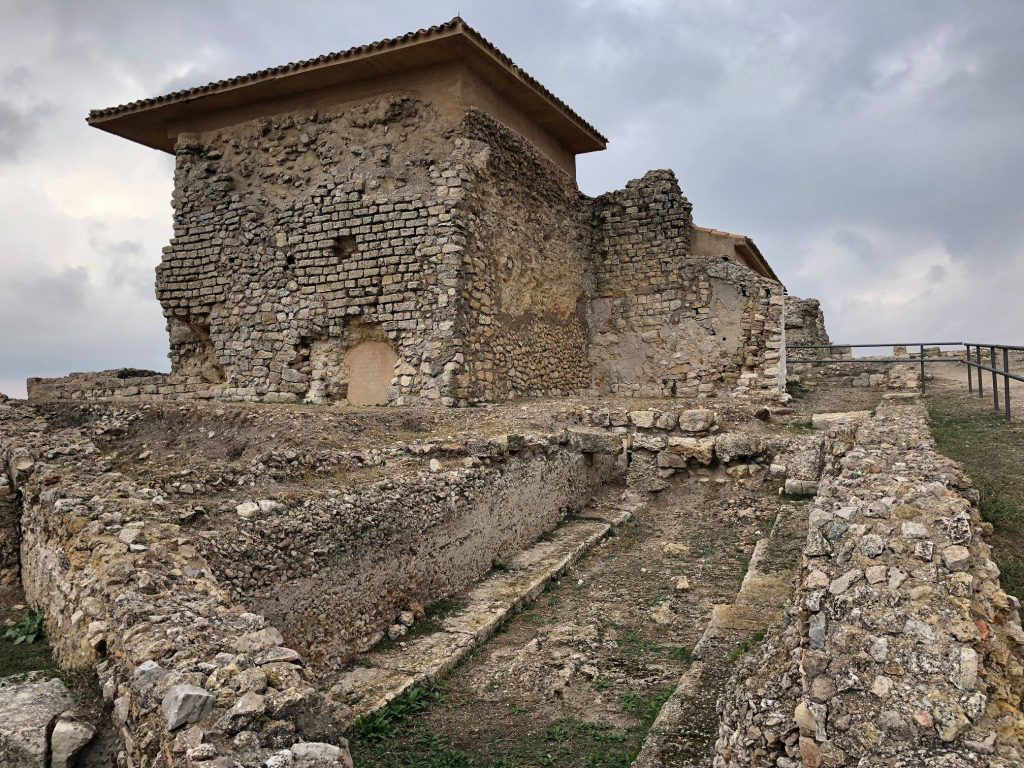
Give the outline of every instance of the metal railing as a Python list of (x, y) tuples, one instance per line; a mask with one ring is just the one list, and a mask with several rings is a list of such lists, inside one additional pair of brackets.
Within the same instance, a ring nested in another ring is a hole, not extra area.
[(919, 347), (920, 353), (918, 357), (895, 358), (833, 358), (795, 359), (786, 357), (786, 363), (801, 364), (828, 363), (855, 364), (869, 364), (873, 363), (884, 364), (919, 363), (921, 375), (921, 392), (925, 394), (925, 362), (950, 362), (949, 358), (925, 358), (925, 347), (961, 346), (963, 342), (922, 343), (918, 342), (905, 344), (842, 344), (820, 345), (787, 345), (787, 350), (804, 349), (837, 349), (876, 348)]
[[(1010, 351), (1024, 351), (1024, 347), (1020, 346), (971, 343), (963, 342), (966, 349), (966, 357), (964, 361), (967, 367), (969, 393), (973, 393), (972, 370), (977, 369), (977, 389), (979, 398), (984, 398), (984, 385), (982, 371), (989, 371), (991, 374), (994, 409), (998, 411), (1000, 408), (997, 376), (1003, 376), (1005, 417), (1007, 421), (1011, 421), (1011, 393), (1010, 380), (1024, 382), (1024, 376), (1010, 373), (1009, 355)], [(989, 350), (991, 366), (982, 365), (982, 348)], [(1000, 350), (1003, 366), (1001, 370), (996, 367), (996, 350)], [(972, 347), (975, 351), (975, 360), (970, 359)]]
[[(973, 372), (976, 371), (978, 398), (984, 398), (983, 370), (991, 373), (994, 410), (1000, 410), (998, 377), (1003, 377), (1003, 407), (1006, 419), (1012, 420), (1010, 380), (1024, 382), (1024, 376), (1012, 373), (1010, 369), (1010, 351), (1024, 351), (1024, 346), (1003, 345), (986, 343), (952, 342), (914, 342), (916, 343), (801, 345), (786, 345), (787, 353), (784, 358), (787, 364), (885, 364), (918, 363), (920, 367), (920, 387), (923, 395), (926, 391), (925, 363), (946, 363), (963, 364), (967, 367), (968, 389), (972, 395), (975, 389)], [(845, 357), (841, 358), (789, 358), (788, 350), (821, 350), (871, 348), (919, 348), (919, 355), (911, 357), (864, 358)], [(964, 358), (934, 357), (925, 357), (927, 347), (943, 347), (962, 346), (967, 350)], [(991, 365), (982, 364), (982, 349), (987, 350)], [(1001, 351), (1002, 369), (997, 367), (997, 350)]]

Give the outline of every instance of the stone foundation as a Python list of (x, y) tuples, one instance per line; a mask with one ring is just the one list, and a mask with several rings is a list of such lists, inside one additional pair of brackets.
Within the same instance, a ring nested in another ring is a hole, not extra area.
[(1024, 686), (1024, 639), (1017, 600), (1002, 591), (977, 507), (978, 497), (958, 465), (936, 453), (922, 405), (885, 404), (858, 428), (853, 421), (833, 426), (826, 451), (829, 461), (812, 509), (800, 586), (783, 627), (742, 665), (721, 705), (722, 719), (715, 766), (728, 766), (1013, 766), (1024, 760), (1024, 718), (1020, 696)]

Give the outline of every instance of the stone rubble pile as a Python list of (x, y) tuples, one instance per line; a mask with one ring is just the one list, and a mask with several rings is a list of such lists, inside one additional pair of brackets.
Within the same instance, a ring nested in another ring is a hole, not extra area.
[(959, 467), (936, 452), (922, 405), (886, 403), (871, 420), (842, 422), (829, 429), (825, 472), (811, 512), (800, 585), (782, 628), (740, 667), (720, 705), (721, 721), (715, 761), (717, 768), (772, 765), (781, 768), (836, 766), (1018, 766), (1024, 762), (1024, 716), (1020, 713), (1024, 686), (1024, 639), (1017, 600), (1002, 590), (977, 507), (978, 496)]

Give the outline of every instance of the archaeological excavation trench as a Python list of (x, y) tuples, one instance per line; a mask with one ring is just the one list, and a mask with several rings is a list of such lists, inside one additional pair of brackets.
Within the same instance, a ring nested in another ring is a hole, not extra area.
[[(1009, 753), (1021, 687), (1019, 605), (999, 588), (967, 479), (935, 451), (915, 395), (852, 391), (804, 395), (804, 405), (766, 408), (722, 401), (713, 409), (657, 406), (627, 410), (615, 402), (545, 401), (472, 411), (311, 409), (294, 406), (125, 404), (2, 405), (5, 531), (5, 574), (20, 578), (27, 602), (45, 611), (47, 633), (59, 664), (95, 675), (104, 749), (136, 754), (138, 765), (198, 765), (225, 758), (247, 766), (326, 764), (352, 753), (356, 766), (620, 766), (655, 767), (794, 765), (801, 754), (840, 766), (846, 754), (904, 755), (958, 740), (974, 754)], [(90, 745), (80, 757), (85, 768), (112, 756)], [(863, 410), (812, 414), (822, 401)], [(914, 720), (930, 724), (909, 740), (905, 728)]]
[[(657, 709), (715, 628), (750, 635), (767, 622), (731, 620), (720, 608), (735, 602), (755, 545), (772, 531), (780, 508), (768, 467), (785, 449), (745, 407), (728, 414), (699, 409), (625, 411), (559, 401), (484, 412), (339, 412), (255, 406), (91, 405), (5, 406), (5, 462), (18, 497), (20, 574), (28, 601), (45, 609), (55, 655), (63, 666), (95, 669), (117, 733), (137, 746), (163, 740), (171, 754), (259, 754), (294, 741), (331, 742), (382, 717), (408, 697), (444, 684), (460, 694), (431, 710), (457, 724), (445, 707), (499, 698), (495, 712), (522, 708), (521, 733), (482, 723), (473, 749), (488, 749), (488, 739), (543, 740), (547, 727), (587, 722), (586, 708), (600, 706), (599, 723), (635, 753)], [(529, 708), (547, 698), (561, 702), (557, 708)]]
[[(715, 734), (715, 701), (729, 673), (730, 662), (781, 607), (787, 591), (760, 594), (755, 612), (734, 606), (758, 540), (767, 541), (781, 508), (776, 495), (737, 482), (721, 471), (673, 481), (646, 503), (633, 506), (631, 515), (504, 628), (430, 691), (424, 712), (383, 729), (372, 718), (353, 730), (355, 764), (369, 766), (433, 765), (439, 754), (461, 755), (479, 765), (526, 766), (627, 765), (637, 753), (662, 703), (672, 694), (681, 675), (695, 664), (714, 664), (718, 677), (701, 681), (697, 708), (702, 726), (686, 747), (693, 756), (710, 761)], [(789, 548), (779, 547), (772, 568), (785, 573), (786, 584), (798, 567), (799, 531), (788, 530)], [(604, 519), (623, 504), (616, 488), (583, 509), (576, 517)]]

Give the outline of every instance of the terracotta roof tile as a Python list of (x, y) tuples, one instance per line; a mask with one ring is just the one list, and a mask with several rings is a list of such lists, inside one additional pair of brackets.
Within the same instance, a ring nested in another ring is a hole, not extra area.
[(395, 37), (312, 58), (217, 81), (204, 85), (176, 91), (160, 96), (139, 100), (108, 108), (91, 110), (87, 119), (89, 123), (111, 117), (162, 105), (191, 99), (245, 84), (258, 82), (288, 73), (298, 72), (321, 65), (345, 60), (360, 55), (382, 51), (411, 41), (424, 40), (439, 34), (455, 31), (462, 31), (492, 53), (506, 66), (520, 76), (568, 116), (603, 141), (608, 140), (565, 103), (517, 65), (505, 54), (457, 16), (448, 22)]

